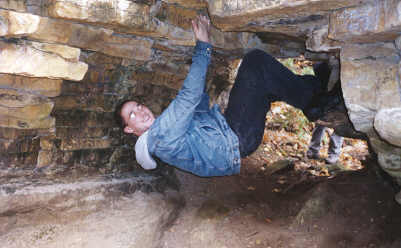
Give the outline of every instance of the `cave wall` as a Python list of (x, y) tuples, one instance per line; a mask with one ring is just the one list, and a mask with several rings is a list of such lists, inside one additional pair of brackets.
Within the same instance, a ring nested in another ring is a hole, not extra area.
[(208, 14), (212, 20), (211, 41), (215, 49), (208, 79), (208, 89), (214, 99), (230, 82), (230, 70), (232, 63), (250, 49), (259, 47), (277, 57), (290, 57), (302, 54), (312, 59), (327, 60), (337, 56), (341, 63), (341, 78), (343, 92), (350, 119), (357, 130), (367, 134), (383, 168), (396, 178), (401, 178), (401, 104), (400, 61), (401, 1), (391, 0), (287, 0), (271, 1), (249, 0), (236, 1), (228, 0), (137, 0), (0, 0), (0, 180), (33, 175), (73, 175), (80, 177), (95, 174), (104, 174), (134, 171), (138, 168), (133, 153), (134, 138), (124, 135), (114, 121), (113, 110), (118, 103), (125, 99), (135, 99), (148, 105), (158, 115), (174, 97), (188, 72), (194, 39), (189, 22), (200, 13)]

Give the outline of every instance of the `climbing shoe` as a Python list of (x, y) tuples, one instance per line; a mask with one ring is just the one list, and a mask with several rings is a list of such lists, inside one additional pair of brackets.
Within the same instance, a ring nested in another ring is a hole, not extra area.
[(329, 154), (329, 155), (325, 160), (326, 163), (329, 164), (334, 164), (339, 160), (339, 156), (335, 154)]
[(308, 150), (306, 154), (307, 158), (312, 159), (320, 159), (320, 157), (319, 152), (311, 150)]

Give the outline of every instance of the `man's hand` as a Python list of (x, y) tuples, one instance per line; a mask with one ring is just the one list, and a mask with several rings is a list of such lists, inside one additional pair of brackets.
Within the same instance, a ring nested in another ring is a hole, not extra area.
[(199, 16), (194, 20), (192, 20), (192, 28), (195, 35), (195, 37), (197, 40), (209, 43), (209, 35), (210, 25), (210, 21), (207, 17), (203, 16)]

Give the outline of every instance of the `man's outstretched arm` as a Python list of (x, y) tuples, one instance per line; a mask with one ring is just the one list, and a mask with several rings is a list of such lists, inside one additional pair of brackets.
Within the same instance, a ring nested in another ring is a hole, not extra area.
[(202, 98), (204, 90), (207, 70), (211, 57), (211, 46), (209, 42), (209, 37), (210, 21), (205, 17), (201, 16), (192, 21), (192, 26), (195, 37), (197, 39), (190, 69), (181, 89), (178, 93), (177, 96), (159, 118), (161, 128), (166, 130), (174, 129), (174, 136), (181, 136), (186, 132), (197, 106), (200, 102)]

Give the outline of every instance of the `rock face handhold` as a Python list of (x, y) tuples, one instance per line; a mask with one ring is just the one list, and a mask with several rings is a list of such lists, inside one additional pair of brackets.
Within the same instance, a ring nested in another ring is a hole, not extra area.
[[(70, 0), (53, 0), (49, 6), (49, 15), (54, 18), (68, 19), (80, 22), (101, 25), (119, 32), (151, 37), (162, 38), (167, 38), (176, 44), (183, 45), (191, 45), (195, 42), (192, 32), (189, 27), (190, 19), (196, 16), (196, 11), (189, 11), (193, 14), (186, 17), (184, 12), (184, 14), (171, 11), (171, 8), (164, 8), (154, 4), (153, 9), (148, 5), (125, 0), (116, 1), (112, 0), (99, 1), (93, 0), (86, 1)], [(174, 24), (174, 19), (178, 14), (182, 19), (186, 19), (185, 24), (189, 28), (183, 28)], [(162, 12), (160, 18), (154, 17)], [(169, 13), (165, 15), (164, 10)], [(162, 19), (167, 18), (167, 20), (159, 20)]]
[(2, 42), (0, 42), (0, 57), (2, 58), (0, 62), (0, 72), (34, 77), (44, 77), (56, 79), (65, 79), (75, 81), (80, 81), (84, 76), (88, 68), (88, 65), (82, 62), (71, 62), (61, 57), (57, 54), (41, 51), (32, 46), (28, 43), (17, 44)]
[(317, 29), (313, 30), (306, 42), (306, 46), (308, 50), (313, 51), (321, 52), (324, 51), (329, 52), (334, 50), (338, 50), (341, 48), (339, 42), (337, 42), (333, 40), (328, 39), (328, 25), (324, 25), (324, 26)]
[[(267, 29), (272, 25), (290, 24), (291, 25), (297, 24), (297, 17), (299, 23), (303, 25), (310, 20), (311, 16), (316, 17), (324, 12), (329, 10), (352, 6), (360, 4), (360, 0), (307, 0), (299, 1), (287, 0), (271, 1), (249, 0), (238, 1), (230, 0), (209, 0), (209, 10), (215, 25), (226, 31), (233, 30), (237, 30), (250, 31), (255, 28), (262, 29)], [(266, 25), (258, 25), (257, 23), (263, 23)]]
[[(196, 43), (191, 28), (191, 20), (195, 19), (197, 15), (197, 11), (193, 9), (178, 7), (176, 5), (163, 2), (156, 4), (151, 7), (145, 4), (134, 3), (130, 1), (113, 1), (109, 0), (100, 2), (95, 0), (86, 1), (70, 0), (66, 1), (54, 0), (49, 6), (49, 15), (54, 18), (70, 19), (78, 22), (94, 24), (109, 28), (121, 33), (125, 33), (155, 38), (167, 38), (170, 45), (192, 46)], [(224, 33), (217, 29), (212, 28), (211, 33), (211, 41), (214, 46), (227, 49), (239, 48), (243, 47), (240, 40), (243, 35), (236, 33)], [(205, 3), (199, 1), (185, 4), (190, 6), (194, 5), (198, 7), (205, 6)]]
[(374, 124), (375, 129), (383, 139), (394, 145), (401, 147), (401, 107), (399, 108), (383, 109), (378, 112), (375, 117)]

